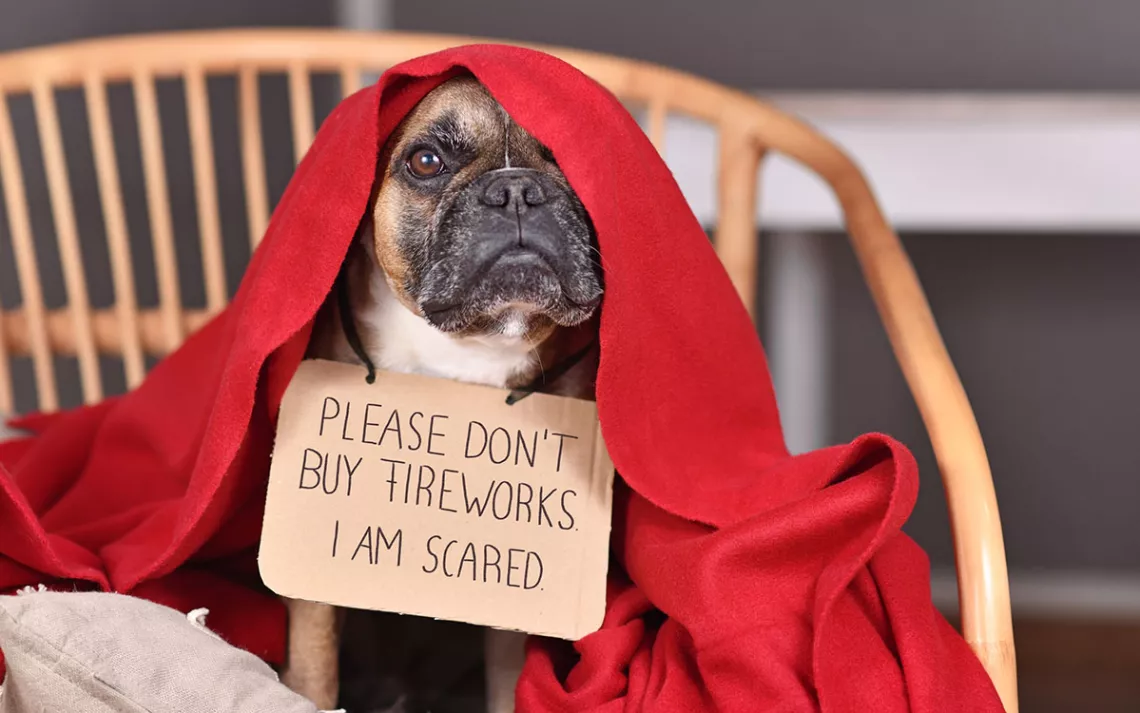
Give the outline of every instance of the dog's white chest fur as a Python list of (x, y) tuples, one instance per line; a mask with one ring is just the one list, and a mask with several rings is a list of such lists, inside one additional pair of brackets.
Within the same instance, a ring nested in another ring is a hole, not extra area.
[[(394, 295), (381, 272), (376, 269), (370, 281), (371, 298), (368, 307), (353, 315), (359, 326), (365, 349), (379, 369), (407, 373), (413, 373), (503, 388), (519, 375), (529, 373), (536, 366), (536, 355), (532, 346), (522, 335), (526, 329), (516, 324), (526, 322), (522, 317), (505, 320), (503, 334), (492, 336), (458, 338), (442, 333), (405, 307)], [(352, 354), (339, 355), (348, 360), (353, 360)]]

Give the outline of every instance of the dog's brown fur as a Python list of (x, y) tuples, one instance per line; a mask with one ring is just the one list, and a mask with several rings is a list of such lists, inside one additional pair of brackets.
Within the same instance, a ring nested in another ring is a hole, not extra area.
[[(540, 170), (570, 189), (549, 152), (517, 125), (510, 122), (495, 100), (473, 79), (455, 79), (430, 92), (397, 129), (378, 158), (375, 187), (360, 239), (351, 250), (345, 266), (354, 316), (373, 308), (374, 293), (368, 288), (378, 268), (392, 294), (405, 309), (419, 316), (421, 310), (407, 288), (414, 269), (406, 240), (409, 221), (432, 222), (437, 203), (431, 195), (415, 193), (393, 175), (404, 168), (400, 158), (435, 119), (445, 112), (457, 119), (480, 146), (479, 156), (456, 171), (447, 190), (458, 189), (496, 166), (495, 156), (510, 152), (510, 162)], [(338, 704), (339, 660), (344, 612), (329, 605), (289, 599), (288, 659), (281, 676), (288, 686), (312, 699), (321, 709), (332, 709)], [(528, 320), (525, 338), (534, 347), (535, 359), (509, 377), (503, 385), (516, 388), (528, 383), (596, 341), (597, 317), (575, 326), (561, 326), (543, 314), (541, 319)], [(310, 356), (339, 360), (354, 360), (345, 338), (336, 299), (330, 298), (317, 318), (309, 351)], [(592, 399), (598, 353), (595, 349), (559, 379), (540, 390)], [(365, 321), (355, 324), (370, 355), (383, 336)]]

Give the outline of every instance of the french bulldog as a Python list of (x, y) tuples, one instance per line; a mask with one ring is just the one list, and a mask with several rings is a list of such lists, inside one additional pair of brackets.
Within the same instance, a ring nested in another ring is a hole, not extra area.
[[(528, 388), (591, 399), (597, 360), (597, 315), (604, 291), (600, 255), (589, 216), (549, 150), (513, 120), (484, 87), (470, 76), (459, 76), (431, 91), (402, 121), (380, 152), (371, 202), (342, 271), (339, 298), (332, 294), (316, 319), (309, 356), (359, 363), (361, 352), (378, 368), (512, 389)], [(281, 679), (325, 710), (343, 706), (353, 713), (376, 712), (513, 711), (515, 686), (523, 658), (523, 634), (346, 609), (289, 599), (288, 660)], [(456, 693), (466, 672), (485, 671), (479, 696), (469, 705)]]

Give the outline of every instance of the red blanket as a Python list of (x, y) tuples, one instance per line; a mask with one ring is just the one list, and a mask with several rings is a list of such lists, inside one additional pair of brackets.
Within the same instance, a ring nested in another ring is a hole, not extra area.
[(605, 627), (575, 644), (534, 640), (517, 695), (520, 711), (996, 711), (1002, 708), (979, 662), (931, 604), (926, 557), (899, 529), (913, 507), (918, 482), (915, 461), (903, 447), (880, 435), (793, 458), (785, 449), (762, 347), (746, 312), (666, 166), (621, 104), (591, 80), (555, 58), (516, 48), (475, 45), (411, 61), (386, 73), (379, 83), (345, 100), (328, 118), (285, 193), (232, 305), (157, 367), (139, 390), (93, 407), (22, 421), (36, 436), (0, 447), (0, 590), (42, 582), (127, 592), (185, 609), (207, 605), (212, 623), (229, 640), (276, 662), (283, 654), (283, 610), (257, 579), (254, 561), (277, 405), (302, 355), (313, 316), (329, 291), (369, 197), (378, 150), (393, 127), (425, 93), (462, 67), (477, 75), (517, 121), (548, 145), (592, 216), (603, 256), (607, 288), (601, 319), (598, 401), (604, 436), (622, 480), (615, 506), (614, 562)]

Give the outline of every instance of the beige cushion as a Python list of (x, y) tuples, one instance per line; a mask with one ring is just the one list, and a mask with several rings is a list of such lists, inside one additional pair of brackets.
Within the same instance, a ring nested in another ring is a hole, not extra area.
[(206, 629), (199, 616), (191, 618), (165, 606), (118, 594), (33, 592), (0, 598), (0, 645), (7, 663), (7, 677), (0, 698), (0, 713), (40, 713), (45, 710), (72, 713), (209, 713), (237, 711), (244, 713), (317, 713), (314, 706), (279, 683), (273, 670), (258, 658), (228, 644)]

